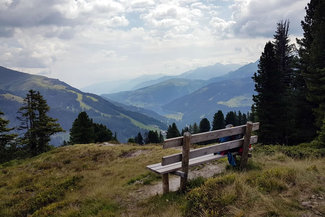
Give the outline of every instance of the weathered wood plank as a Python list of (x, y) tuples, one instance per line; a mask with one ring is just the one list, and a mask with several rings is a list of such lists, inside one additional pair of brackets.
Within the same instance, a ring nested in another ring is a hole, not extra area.
[(182, 172), (184, 172), (184, 176), (181, 176), (180, 183), (180, 190), (184, 192), (186, 190), (186, 186), (188, 177), (189, 163), (189, 156), (191, 140), (191, 135), (189, 132), (185, 132), (184, 135), (182, 153)]
[(169, 192), (169, 175), (168, 173), (164, 173), (163, 175), (162, 173), (162, 180), (163, 194), (165, 194)]
[[(190, 160), (191, 159), (205, 155), (219, 152), (231, 149), (240, 147), (243, 145), (244, 139), (238, 139), (240, 140), (235, 140), (223, 143), (212, 145), (209, 146), (196, 149), (190, 151), (189, 156)], [(177, 153), (179, 154), (175, 154), (163, 157), (161, 165), (165, 166), (166, 165), (172, 164), (177, 162), (182, 161), (182, 153)], [(250, 141), (251, 145), (257, 142), (257, 136), (252, 136)]]
[[(227, 157), (227, 155), (218, 155), (210, 154), (208, 155), (196, 158), (190, 159), (189, 161), (189, 165), (190, 167), (202, 164), (210, 161), (215, 160), (222, 158)], [(170, 164), (171, 165), (162, 166), (159, 168), (152, 169), (150, 170), (159, 174), (170, 173), (181, 169), (182, 167), (181, 162), (176, 162), (178, 163)], [(235, 154), (237, 154), (237, 152), (232, 153)]]
[[(200, 142), (212, 140), (224, 137), (240, 134), (244, 134), (246, 126), (247, 125), (241, 125), (243, 126), (239, 126), (231, 128), (218, 130), (207, 132), (195, 134), (193, 134), (191, 138), (191, 142), (192, 144)], [(168, 148), (182, 146), (183, 137), (175, 137), (177, 138), (166, 139), (164, 142), (163, 148)], [(252, 131), (255, 131), (259, 129), (259, 122), (255, 123), (253, 123), (253, 126)]]
[(260, 123), (258, 122), (254, 123), (253, 124), (252, 131), (260, 130), (259, 129)]
[(240, 163), (240, 169), (243, 170), (246, 166), (248, 158), (248, 154), (250, 141), (253, 125), (253, 123), (251, 122), (247, 122), (247, 126), (246, 127), (244, 139), (243, 146), (243, 151)]

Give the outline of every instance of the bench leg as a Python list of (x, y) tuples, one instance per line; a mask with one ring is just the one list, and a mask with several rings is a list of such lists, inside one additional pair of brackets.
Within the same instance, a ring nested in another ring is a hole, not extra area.
[(181, 192), (185, 192), (188, 178), (188, 174), (186, 172), (183, 177), (180, 177), (180, 190)]
[(169, 192), (169, 180), (168, 173), (164, 174), (162, 174), (162, 178), (163, 190), (163, 194), (165, 194)]

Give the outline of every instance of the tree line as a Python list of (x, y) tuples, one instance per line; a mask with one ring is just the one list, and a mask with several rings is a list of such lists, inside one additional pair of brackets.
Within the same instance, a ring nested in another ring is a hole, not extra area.
[(304, 33), (302, 39), (297, 39), (298, 49), (294, 44), (290, 43), (289, 36), (289, 21), (282, 21), (278, 23), (274, 36), (274, 40), (267, 42), (265, 46), (259, 61), (258, 70), (253, 77), (255, 84), (256, 95), (253, 96), (254, 103), (252, 108), (252, 112), (256, 120), (260, 121), (259, 141), (265, 144), (276, 144), (295, 145), (304, 142), (309, 142), (316, 138), (316, 140), (325, 146), (325, 142), (323, 137), (325, 126), (325, 52), (325, 2), (318, 0), (311, 0), (306, 9), (306, 15), (304, 19), (301, 23)]
[[(12, 128), (8, 127), (9, 121), (3, 118), (4, 114), (1, 110), (0, 113), (0, 163), (2, 163), (17, 158), (32, 157), (52, 149), (53, 147), (49, 145), (50, 139), (51, 136), (57, 133), (64, 132), (57, 120), (47, 115), (50, 109), (45, 100), (39, 91), (29, 90), (29, 91), (24, 99), (22, 107), (20, 107), (17, 113), (17, 118), (20, 122), (19, 126)], [(70, 130), (70, 139), (67, 143), (65, 140), (63, 145), (82, 144), (94, 142), (101, 142), (113, 140), (117, 141), (116, 134), (113, 136), (111, 131), (104, 125), (93, 122), (88, 116), (86, 112), (81, 112), (73, 123), (72, 127)], [(14, 129), (18, 132), (22, 132), (21, 135), (12, 132)]]
[[(206, 118), (201, 119), (199, 126), (196, 122), (184, 128), (180, 132), (176, 124), (177, 123), (172, 123), (168, 128), (166, 132), (166, 139), (178, 137), (184, 134), (184, 132), (189, 132), (192, 134), (211, 131), (209, 129), (213, 130), (224, 129), (227, 124), (231, 124), (234, 126), (242, 125), (246, 124), (248, 120), (252, 120), (253, 116), (250, 112), (245, 113), (233, 111), (228, 112), (225, 117), (221, 110), (214, 114), (212, 125), (212, 129), (211, 126), (210, 121)], [(144, 134), (144, 138), (140, 132), (133, 138), (129, 138), (128, 143), (136, 143), (140, 145), (152, 143), (161, 143), (164, 141), (164, 137), (160, 131), (159, 135), (157, 131), (150, 130)]]

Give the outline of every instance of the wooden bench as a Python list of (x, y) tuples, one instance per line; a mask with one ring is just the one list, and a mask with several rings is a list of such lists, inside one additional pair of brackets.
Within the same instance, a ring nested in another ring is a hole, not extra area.
[[(175, 154), (163, 157), (161, 163), (149, 165), (146, 167), (154, 172), (162, 175), (163, 189), (164, 194), (169, 192), (169, 180), (168, 175), (169, 173), (177, 175), (181, 177), (180, 189), (183, 191), (185, 190), (188, 174), (189, 167), (197, 165), (228, 156), (226, 155), (214, 154), (220, 152), (242, 147), (243, 151), (241, 155), (240, 168), (243, 169), (246, 167), (248, 157), (249, 145), (257, 142), (257, 136), (251, 136), (252, 131), (259, 130), (259, 123), (246, 122), (248, 124), (231, 128), (195, 134), (191, 135), (188, 131), (183, 135), (185, 136), (168, 139), (164, 141), (163, 148), (179, 147), (182, 146), (182, 153)], [(240, 134), (245, 136), (243, 138), (221, 143), (214, 144), (199, 148), (190, 150), (190, 144), (213, 140), (220, 138), (236, 135), (240, 135)], [(239, 154), (236, 152), (231, 152), (234, 154)]]

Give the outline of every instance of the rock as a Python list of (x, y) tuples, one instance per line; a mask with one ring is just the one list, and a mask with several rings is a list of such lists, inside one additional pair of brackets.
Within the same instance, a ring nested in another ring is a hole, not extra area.
[(304, 201), (300, 204), (303, 206), (310, 206), (311, 205), (311, 201)]

